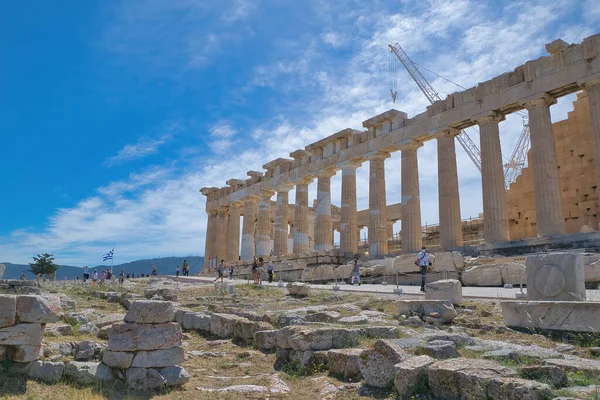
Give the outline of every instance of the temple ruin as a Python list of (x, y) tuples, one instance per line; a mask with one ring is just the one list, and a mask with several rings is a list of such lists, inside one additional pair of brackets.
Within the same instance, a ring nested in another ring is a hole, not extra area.
[[(209, 216), (206, 234), (205, 268), (222, 259), (247, 264), (255, 255), (280, 260), (308, 259), (317, 255), (336, 257), (340, 263), (359, 252), (359, 234), (361, 227), (368, 226), (368, 257), (380, 257), (395, 252), (418, 252), (426, 238), (435, 236), (442, 250), (465, 250), (465, 245), (477, 244), (476, 251), (493, 252), (538, 244), (558, 246), (567, 243), (598, 243), (598, 186), (600, 175), (600, 33), (573, 45), (558, 40), (545, 46), (550, 55), (529, 61), (515, 69), (464, 91), (454, 93), (428, 107), (426, 111), (411, 118), (404, 112), (392, 109), (363, 122), (364, 131), (346, 129), (291, 153), (289, 159), (280, 158), (262, 165), (266, 172), (250, 171), (246, 180), (230, 179), (223, 188), (209, 187), (200, 190), (207, 197), (206, 210)], [(463, 129), (475, 125), (479, 126), (482, 169), (483, 214), (471, 228), (461, 220), (458, 176), (454, 137)], [(507, 191), (505, 187), (498, 123), (507, 115), (524, 109), (528, 112), (531, 143), (527, 167)], [(433, 229), (422, 227), (417, 150), (428, 140), (436, 140), (438, 153), (439, 225)], [(396, 151), (401, 151), (401, 176), (392, 179), (401, 179), (401, 204), (386, 205), (386, 181), (384, 161)], [(369, 162), (369, 209), (357, 211), (356, 192), (356, 169)], [(550, 107), (560, 97), (581, 91), (567, 120), (551, 124)], [(341, 207), (331, 206), (330, 178), (340, 169), (342, 173)], [(309, 208), (308, 185), (317, 179), (317, 199)], [(392, 237), (391, 225), (398, 220), (402, 221), (401, 240)], [(476, 238), (482, 229), (481, 245), (477, 239), (465, 244), (465, 231)], [(333, 246), (334, 229), (340, 232), (339, 248)], [(289, 191), (295, 187), (296, 194), (293, 204), (289, 204)]]

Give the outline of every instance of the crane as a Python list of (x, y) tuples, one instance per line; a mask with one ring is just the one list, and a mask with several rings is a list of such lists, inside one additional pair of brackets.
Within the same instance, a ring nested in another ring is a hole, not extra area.
[[(417, 65), (412, 60), (400, 45), (401, 44), (397, 43), (388, 45), (391, 51), (390, 56), (390, 92), (394, 103), (397, 95), (397, 86), (395, 60), (394, 56), (399, 60), (421, 90), (432, 104), (436, 101), (442, 100), (439, 93), (435, 90), (420, 71)], [(504, 166), (505, 186), (507, 190), (511, 183), (516, 180), (525, 164), (527, 153), (529, 146), (529, 130), (527, 118), (527, 114), (519, 112), (523, 119), (523, 129), (509, 161)], [(481, 154), (479, 149), (464, 129), (458, 134), (457, 139), (469, 157), (481, 173)]]

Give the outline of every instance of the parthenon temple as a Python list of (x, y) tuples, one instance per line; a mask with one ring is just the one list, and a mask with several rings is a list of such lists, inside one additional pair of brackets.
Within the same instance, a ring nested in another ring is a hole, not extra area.
[[(381, 257), (397, 251), (404, 253), (416, 252), (421, 248), (426, 231), (422, 225), (417, 153), (425, 141), (436, 140), (438, 153), (439, 248), (445, 250), (465, 250), (464, 228), (461, 216), (455, 138), (463, 128), (479, 126), (483, 201), (481, 251), (523, 246), (528, 239), (564, 242), (598, 238), (598, 190), (600, 179), (600, 34), (585, 38), (581, 44), (568, 44), (559, 39), (545, 46), (549, 55), (531, 61), (469, 89), (453, 93), (429, 106), (425, 112), (411, 117), (404, 112), (392, 109), (362, 122), (363, 130), (345, 129), (291, 153), (289, 158), (279, 158), (263, 165), (264, 171), (248, 171), (248, 179), (230, 179), (223, 188), (207, 187), (200, 190), (206, 197), (207, 225), (205, 255), (205, 268), (222, 259), (246, 264), (256, 256), (280, 260), (307, 259), (317, 254), (345, 258), (359, 254), (359, 230), (368, 226), (368, 247), (365, 252), (371, 257)], [(528, 165), (516, 181), (506, 191), (500, 142), (499, 123), (509, 114), (521, 110), (528, 112), (531, 146), (528, 155)], [(578, 98), (568, 119), (552, 124), (549, 107), (560, 97), (577, 92)], [(369, 167), (368, 210), (357, 211), (356, 169), (365, 163)], [(386, 204), (386, 179), (401, 180), (401, 203)], [(385, 176), (384, 161), (394, 152), (401, 152), (401, 172), (396, 176)], [(330, 179), (341, 169), (341, 208), (331, 205)], [(401, 220), (400, 246), (392, 250), (392, 223)], [(317, 183), (316, 202), (309, 205), (308, 187), (315, 179)], [(334, 246), (334, 229), (340, 233), (339, 248)], [(295, 198), (290, 205), (289, 192), (295, 186)]]

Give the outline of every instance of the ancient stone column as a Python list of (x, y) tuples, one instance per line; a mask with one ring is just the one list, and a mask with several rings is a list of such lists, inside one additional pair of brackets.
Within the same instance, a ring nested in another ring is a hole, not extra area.
[(531, 147), (531, 167), (533, 174), (533, 180), (536, 211), (536, 221), (538, 236), (546, 236), (564, 233), (564, 219), (562, 207), (562, 200), (554, 137), (549, 107), (557, 101), (553, 98), (544, 94), (542, 98), (533, 99), (523, 105), (528, 109)]
[(484, 218), (484, 238), (486, 242), (491, 243), (509, 240), (509, 229), (507, 211), (507, 201), (499, 132), (499, 122), (504, 121), (504, 116), (497, 114), (492, 114), (481, 117), (477, 119), (480, 131), (480, 143), (482, 178), (482, 191)]
[(438, 165), (438, 177), (440, 240), (440, 245), (442, 249), (452, 249), (463, 245), (460, 208), (459, 190), (454, 137), (460, 132), (456, 130), (442, 132), (437, 139)]
[(241, 260), (252, 260), (255, 255), (256, 248), (254, 239), (255, 233), (255, 222), (257, 210), (258, 197), (254, 196), (244, 198), (244, 215), (242, 237), (242, 241)]
[(356, 179), (356, 171), (361, 163), (349, 163), (341, 166), (342, 174), (340, 229), (340, 250), (345, 254), (354, 254), (358, 252), (357, 217)]
[(229, 210), (227, 206), (223, 206), (218, 209), (218, 215), (216, 235), (215, 245), (216, 249), (215, 255), (217, 260), (217, 265), (222, 259), (227, 260), (227, 250), (228, 230)]
[(386, 196), (384, 160), (391, 155), (386, 152), (379, 152), (368, 157), (370, 164), (369, 187), (369, 211), (370, 215), (368, 232), (369, 240), (369, 254), (372, 256), (382, 256), (388, 253), (388, 240), (387, 219)]
[(258, 209), (257, 238), (256, 255), (260, 257), (270, 256), (271, 244), (271, 198), (275, 193), (272, 191), (265, 191), (260, 194)]
[(239, 261), (240, 235), (240, 222), (241, 210), (243, 203), (238, 201), (230, 203), (229, 220), (228, 239), (227, 246), (228, 250), (227, 255), (227, 260), (232, 261)]
[(205, 243), (204, 267), (207, 271), (210, 265), (210, 260), (215, 257), (215, 244), (217, 223), (218, 215), (217, 210), (213, 209), (208, 211), (208, 215), (206, 236)]
[(419, 179), (418, 167), (417, 150), (423, 144), (416, 142), (401, 147), (401, 201), (402, 207), (401, 211), (402, 217), (402, 248), (403, 252), (408, 253), (420, 251), (422, 244), (421, 217)]
[(330, 178), (336, 174), (332, 171), (324, 171), (317, 174), (318, 179), (317, 188), (317, 201), (316, 216), (315, 249), (317, 251), (325, 251), (331, 249), (333, 240), (331, 214), (331, 203)]
[[(592, 133), (594, 140), (594, 156), (597, 179), (597, 191), (600, 190), (600, 78), (597, 78), (582, 84), (588, 94)], [(599, 227), (600, 229), (600, 222)]]
[(293, 249), (293, 254), (308, 253), (309, 251), (309, 231), (308, 208), (308, 185), (312, 182), (312, 178), (307, 178), (296, 183), (296, 194), (294, 214), (294, 226)]
[(274, 247), (273, 254), (276, 256), (283, 256), (287, 254), (288, 224), (289, 192), (292, 188), (292, 185), (281, 185), (276, 188), (277, 192), (276, 211), (275, 222)]

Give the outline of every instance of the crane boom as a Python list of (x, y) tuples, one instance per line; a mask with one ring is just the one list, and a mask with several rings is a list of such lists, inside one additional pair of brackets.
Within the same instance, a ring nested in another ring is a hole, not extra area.
[[(388, 45), (399, 60), (427, 98), (432, 104), (436, 101), (441, 100), (438, 92), (434, 90), (430, 83), (427, 80), (420, 71), (416, 65), (398, 43), (394, 45)], [(476, 144), (471, 139), (463, 129), (458, 136), (457, 134), (457, 139), (467, 154), (479, 171), (481, 171), (481, 156), (480, 151)]]

